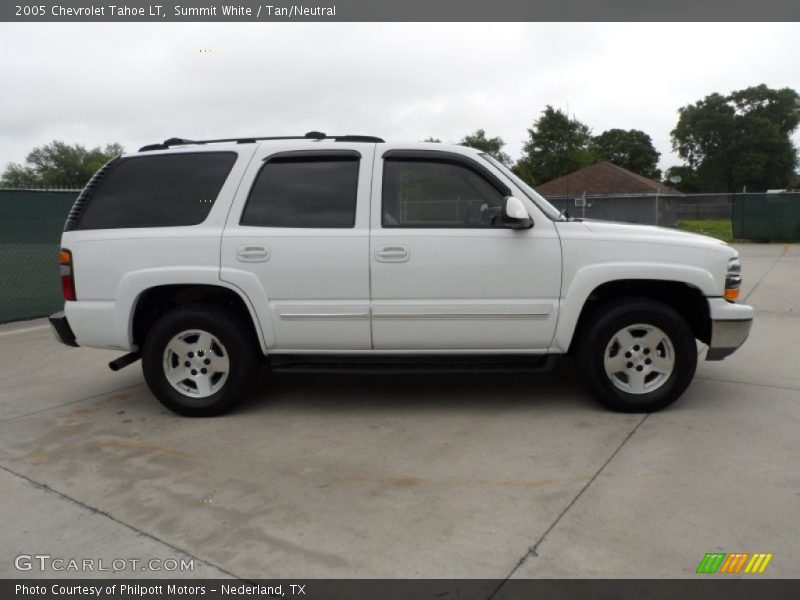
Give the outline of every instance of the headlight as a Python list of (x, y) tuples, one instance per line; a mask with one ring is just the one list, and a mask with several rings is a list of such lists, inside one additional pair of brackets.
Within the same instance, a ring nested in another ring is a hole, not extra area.
[(741, 270), (741, 265), (739, 257), (737, 256), (729, 259), (727, 272), (725, 282), (724, 298), (731, 302), (735, 302), (739, 297), (742, 278), (740, 274)]

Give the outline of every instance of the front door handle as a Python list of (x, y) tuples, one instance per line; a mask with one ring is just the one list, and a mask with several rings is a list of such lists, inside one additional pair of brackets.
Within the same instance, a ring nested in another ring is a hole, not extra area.
[(409, 260), (409, 255), (410, 255), (408, 247), (404, 246), (380, 246), (375, 249), (374, 255), (377, 261), (384, 262), (404, 262)]
[(248, 245), (244, 246), (241, 246), (237, 249), (236, 254), (237, 259), (242, 262), (263, 262), (269, 260), (270, 256), (269, 248), (265, 246), (253, 245)]

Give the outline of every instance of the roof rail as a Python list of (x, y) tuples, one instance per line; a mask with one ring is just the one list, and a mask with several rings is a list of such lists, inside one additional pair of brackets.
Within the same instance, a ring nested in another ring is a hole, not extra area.
[(152, 150), (160, 150), (167, 149), (173, 146), (188, 145), (199, 145), (213, 143), (233, 142), (238, 143), (254, 143), (258, 141), (287, 140), (300, 140), (304, 139), (315, 140), (331, 140), (345, 142), (384, 143), (384, 139), (378, 137), (363, 135), (328, 135), (324, 133), (316, 131), (311, 131), (302, 136), (265, 136), (234, 138), (228, 138), (201, 140), (192, 140), (176, 137), (167, 139), (162, 143), (149, 144), (144, 146), (139, 149), (140, 152)]

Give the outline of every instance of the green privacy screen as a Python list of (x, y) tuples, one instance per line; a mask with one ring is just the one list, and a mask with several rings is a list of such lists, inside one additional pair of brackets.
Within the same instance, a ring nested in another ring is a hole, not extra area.
[(781, 194), (738, 194), (734, 196), (732, 208), (732, 232), (735, 239), (759, 241), (800, 241), (800, 193), (783, 193)]
[(60, 286), (58, 256), (61, 235), (66, 217), (77, 195), (78, 191), (36, 191), (0, 189), (0, 322), (45, 316), (62, 309), (63, 303)]

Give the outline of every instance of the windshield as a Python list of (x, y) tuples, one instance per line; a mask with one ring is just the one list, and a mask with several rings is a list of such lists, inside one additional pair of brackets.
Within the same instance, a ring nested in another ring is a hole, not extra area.
[(516, 175), (507, 167), (499, 161), (487, 154), (481, 152), (480, 156), (502, 172), (507, 177), (535, 204), (550, 218), (554, 220), (563, 220), (564, 218), (560, 211), (553, 206), (543, 197)]

